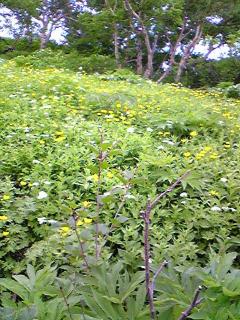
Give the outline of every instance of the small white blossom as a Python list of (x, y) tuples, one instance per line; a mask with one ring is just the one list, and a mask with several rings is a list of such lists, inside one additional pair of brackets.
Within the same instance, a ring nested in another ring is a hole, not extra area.
[(40, 199), (44, 199), (48, 197), (48, 194), (46, 192), (42, 191), (40, 191), (38, 195), (37, 199), (42, 200)]
[(189, 195), (185, 192), (182, 192), (180, 195), (180, 197), (184, 197), (183, 198), (188, 196)]
[(152, 132), (153, 130), (153, 129), (149, 127), (145, 130), (148, 132)]
[(221, 182), (226, 183), (227, 182), (227, 178), (224, 178), (224, 177), (220, 179)]
[(31, 162), (34, 164), (40, 164), (40, 161), (36, 159), (35, 159)]
[(37, 219), (40, 225), (41, 224), (47, 223), (47, 218), (45, 217), (41, 217), (37, 218)]
[(167, 139), (162, 140), (163, 143), (166, 143), (173, 146), (174, 145), (176, 144), (172, 141)]
[(135, 129), (136, 128), (131, 127), (127, 129), (127, 133), (134, 133)]
[(39, 186), (39, 182), (35, 182), (31, 185), (35, 187)]
[(51, 184), (51, 182), (46, 180), (45, 182), (44, 180), (44, 184), (49, 185)]
[(236, 209), (229, 207), (222, 207), (223, 212), (224, 211), (227, 211), (236, 212)]
[(221, 208), (217, 206), (213, 206), (211, 209), (211, 211), (217, 212), (221, 211)]

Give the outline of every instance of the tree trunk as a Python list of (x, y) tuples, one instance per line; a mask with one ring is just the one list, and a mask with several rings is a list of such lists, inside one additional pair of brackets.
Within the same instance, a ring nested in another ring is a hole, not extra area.
[(142, 46), (142, 42), (140, 38), (138, 38), (137, 41), (136, 49), (137, 53), (136, 62), (136, 70), (138, 75), (142, 75), (143, 73), (143, 57)]
[(150, 79), (153, 75), (153, 58), (154, 54), (152, 50), (150, 48), (148, 51), (147, 60), (147, 64), (146, 69), (144, 73), (144, 77), (147, 77), (145, 78)]
[(119, 69), (123, 66), (121, 66), (121, 61), (119, 48), (118, 33), (117, 25), (115, 23), (114, 28), (114, 48), (115, 58), (116, 64)]
[(191, 55), (192, 51), (200, 40), (202, 35), (202, 26), (200, 25), (198, 25), (196, 29), (196, 32), (194, 37), (191, 42), (187, 45), (184, 51), (178, 67), (177, 73), (175, 77), (175, 82), (178, 83), (180, 82), (183, 72), (187, 65), (189, 59)]

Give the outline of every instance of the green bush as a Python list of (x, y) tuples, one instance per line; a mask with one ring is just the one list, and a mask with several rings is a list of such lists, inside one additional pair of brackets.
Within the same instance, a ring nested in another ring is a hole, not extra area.
[(19, 56), (14, 59), (17, 65), (21, 67), (26, 66), (30, 66), (34, 68), (61, 68), (76, 71), (80, 71), (88, 73), (104, 73), (108, 71), (116, 69), (115, 61), (111, 57), (94, 54), (87, 57), (79, 55), (75, 52), (71, 52), (67, 54), (59, 50), (44, 49), (44, 50), (37, 51), (30, 55), (26, 56)]
[(240, 84), (235, 84), (237, 85), (233, 85), (229, 87), (226, 89), (226, 93), (227, 97), (231, 98), (235, 98), (236, 99), (240, 98)]

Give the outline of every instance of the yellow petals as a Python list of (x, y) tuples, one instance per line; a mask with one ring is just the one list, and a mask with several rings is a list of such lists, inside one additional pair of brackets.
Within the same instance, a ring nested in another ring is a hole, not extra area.
[(99, 180), (99, 178), (97, 174), (95, 174), (92, 176), (92, 180), (95, 182), (98, 182)]
[(54, 139), (55, 142), (61, 142), (66, 139), (65, 138), (64, 136), (60, 136)]
[(27, 184), (27, 182), (25, 181), (20, 181), (20, 185), (22, 186), (26, 186)]
[(85, 224), (89, 224), (92, 223), (92, 219), (88, 218), (85, 218), (83, 219)]
[(60, 136), (64, 135), (64, 132), (62, 131), (56, 131), (55, 134), (56, 136)]
[(191, 137), (195, 137), (199, 134), (195, 131), (191, 131), (190, 134)]
[(62, 226), (59, 230), (59, 232), (62, 234), (60, 235), (67, 236), (68, 235), (71, 229), (69, 228), (71, 227), (65, 226), (63, 228)]
[(189, 158), (191, 155), (191, 153), (189, 152), (185, 152), (184, 155), (185, 158)]
[(76, 226), (77, 224), (77, 226), (81, 226), (85, 223), (81, 220), (77, 220)]
[(82, 204), (83, 207), (86, 208), (90, 207), (91, 204), (89, 204), (91, 203), (87, 201), (83, 201)]
[(8, 195), (3, 195), (2, 200), (6, 201), (10, 199), (10, 196)]
[(4, 221), (3, 222), (8, 220), (8, 217), (4, 215), (1, 215), (0, 217), (0, 221)]
[(9, 232), (7, 231), (3, 231), (2, 234), (2, 236), (7, 237), (9, 234)]
[(216, 190), (212, 190), (208, 192), (210, 193), (209, 194), (212, 196), (219, 196), (220, 195), (219, 192), (215, 191)]
[(39, 140), (39, 144), (44, 145), (45, 143), (45, 141), (43, 140)]
[(107, 172), (106, 176), (111, 179), (111, 177), (112, 179), (114, 175), (110, 172)]

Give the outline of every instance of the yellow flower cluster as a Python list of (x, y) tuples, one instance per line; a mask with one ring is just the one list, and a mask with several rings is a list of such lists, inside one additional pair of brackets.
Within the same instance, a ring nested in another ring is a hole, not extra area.
[(8, 220), (8, 217), (4, 215), (1, 215), (0, 217), (0, 221), (3, 221), (4, 222)]
[(61, 142), (65, 140), (64, 132), (60, 131), (58, 131), (55, 133), (55, 137), (54, 141), (57, 142)]

